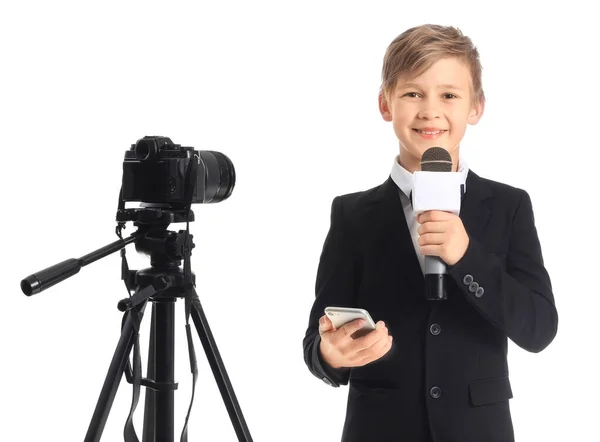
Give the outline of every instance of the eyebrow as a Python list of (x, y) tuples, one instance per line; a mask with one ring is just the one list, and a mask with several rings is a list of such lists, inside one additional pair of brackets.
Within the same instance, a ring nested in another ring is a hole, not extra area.
[[(455, 85), (449, 84), (446, 84), (442, 85), (438, 85), (438, 88), (445, 89), (463, 90), (461, 88)], [(400, 87), (400, 89), (413, 88), (420, 88), (422, 87), (414, 83), (407, 83)]]

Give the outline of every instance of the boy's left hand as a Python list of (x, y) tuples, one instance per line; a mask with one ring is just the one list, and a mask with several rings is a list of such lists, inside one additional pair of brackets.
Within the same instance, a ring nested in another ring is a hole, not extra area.
[(424, 212), (417, 217), (417, 220), (421, 225), (416, 232), (420, 235), (418, 241), (420, 248), (420, 253), (424, 255), (438, 256), (448, 265), (454, 265), (463, 257), (469, 244), (469, 237), (459, 216), (454, 213), (436, 210)]

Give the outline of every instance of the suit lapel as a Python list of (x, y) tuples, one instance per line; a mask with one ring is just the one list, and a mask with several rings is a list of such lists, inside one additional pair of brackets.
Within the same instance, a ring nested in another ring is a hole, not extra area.
[(466, 183), (466, 192), (461, 204), (460, 217), (468, 235), (481, 240), (483, 233), (491, 214), (491, 210), (486, 200), (493, 195), (488, 184), (477, 175), (473, 171), (469, 170)]
[(416, 293), (422, 293), (424, 289), (424, 280), (421, 269), (403, 210), (398, 188), (390, 177), (375, 191), (371, 214), (376, 231), (373, 232), (375, 240), (375, 253), (380, 254), (383, 259), (380, 264), (385, 266), (394, 280), (400, 279), (403, 286), (407, 284), (410, 291)]

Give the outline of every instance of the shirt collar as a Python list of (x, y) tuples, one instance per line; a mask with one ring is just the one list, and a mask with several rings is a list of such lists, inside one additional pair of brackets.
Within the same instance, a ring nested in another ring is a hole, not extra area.
[[(400, 165), (398, 161), (398, 157), (395, 157), (391, 173), (391, 178), (398, 187), (406, 196), (410, 196), (413, 188), (413, 174)], [(464, 186), (464, 191), (466, 194), (466, 182), (469, 169), (468, 166), (462, 157), (459, 157), (458, 172), (461, 173), (461, 182)]]

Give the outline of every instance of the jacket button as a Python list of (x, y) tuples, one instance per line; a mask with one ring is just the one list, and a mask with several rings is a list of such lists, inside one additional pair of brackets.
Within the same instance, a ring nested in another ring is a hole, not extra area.
[(476, 282), (472, 282), (469, 286), (469, 288), (468, 288), (470, 292), (475, 293), (479, 287), (479, 284)]
[(439, 335), (441, 331), (441, 327), (439, 324), (435, 323), (430, 326), (430, 333), (435, 336), (435, 335)]
[(463, 278), (463, 284), (467, 286), (471, 284), (472, 283), (474, 279), (472, 275), (468, 274)]
[(479, 298), (483, 296), (484, 292), (484, 288), (482, 287), (478, 287), (475, 293), (475, 296)]
[(430, 396), (435, 399), (439, 398), (441, 395), (441, 390), (439, 387), (435, 386), (430, 389)]

